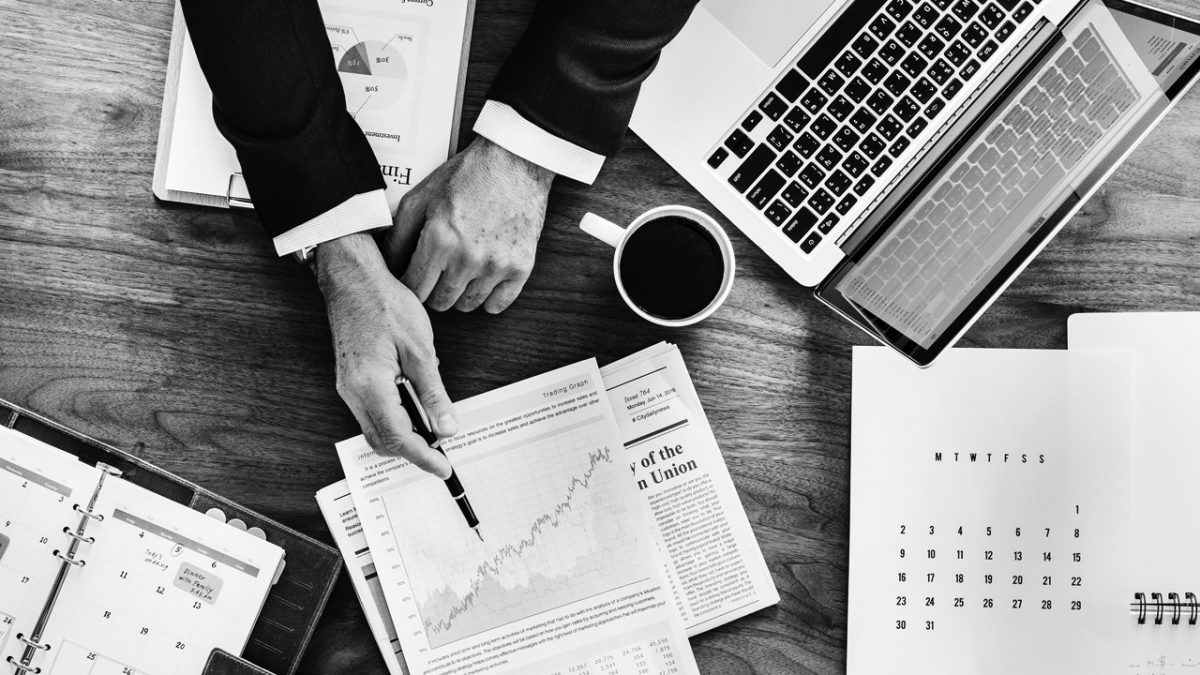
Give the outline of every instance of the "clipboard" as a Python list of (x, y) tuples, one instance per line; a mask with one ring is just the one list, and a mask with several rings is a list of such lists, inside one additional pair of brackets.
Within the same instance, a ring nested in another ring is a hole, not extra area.
[(221, 510), (229, 519), (239, 518), (248, 526), (262, 528), (269, 541), (285, 549), (287, 563), (278, 581), (271, 589), (242, 655), (234, 655), (214, 649), (203, 671), (203, 675), (236, 675), (241, 674), (294, 675), (342, 569), (341, 557), (336, 549), (110, 445), (105, 444), (6, 401), (0, 398), (0, 424), (73, 455), (89, 465), (105, 464), (119, 471), (121, 478), (202, 513), (214, 508)]
[[(230, 167), (227, 179), (222, 178), (221, 183), (225, 188), (223, 193), (216, 192), (208, 193), (168, 189), (167, 181), (174, 137), (184, 48), (187, 43), (187, 29), (182, 9), (176, 0), (172, 29), (152, 186), (153, 195), (161, 201), (182, 203), (221, 208), (253, 209), (253, 204), (245, 181), (238, 167)], [(467, 5), (449, 139), (444, 159), (448, 159), (457, 151), (476, 0), (466, 0)], [(425, 176), (418, 176), (411, 184), (417, 184)]]

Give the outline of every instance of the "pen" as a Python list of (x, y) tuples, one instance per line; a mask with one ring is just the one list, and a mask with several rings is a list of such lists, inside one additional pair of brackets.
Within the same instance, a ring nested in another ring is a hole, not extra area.
[[(402, 375), (398, 383), (402, 405), (412, 421), (414, 431), (419, 435), (434, 449), (446, 456), (436, 435), (409, 379)], [(469, 526), (483, 542), (483, 538), (479, 530), (479, 521), (475, 514), (462, 485), (452, 467), (451, 474), (444, 482)]]

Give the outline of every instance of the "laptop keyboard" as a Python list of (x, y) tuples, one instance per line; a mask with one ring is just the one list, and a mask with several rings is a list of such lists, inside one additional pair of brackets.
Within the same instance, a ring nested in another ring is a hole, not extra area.
[(914, 204), (899, 227), (889, 232), (838, 287), (847, 297), (917, 337), (930, 334), (941, 321), (1026, 234), (1042, 224), (1035, 218), (1043, 200), (1062, 191), (1063, 181), (1123, 115), (1139, 101), (1139, 93), (1119, 69), (1090, 26), (1062, 48), (1017, 98), (1007, 105), (943, 176)]
[[(851, 4), (798, 61), (797, 65), (783, 74), (740, 119), (740, 123), (708, 158), (709, 166), (717, 170), (727, 162), (740, 162), (727, 181), (806, 254), (810, 254), (946, 106), (1033, 12), (1038, 0), (859, 0)], [(760, 143), (752, 140), (748, 134), (761, 125), (773, 125)]]

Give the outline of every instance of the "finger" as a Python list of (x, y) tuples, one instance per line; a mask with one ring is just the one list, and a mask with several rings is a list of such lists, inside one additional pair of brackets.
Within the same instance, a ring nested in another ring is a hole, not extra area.
[(492, 315), (502, 312), (510, 306), (521, 292), (528, 277), (509, 279), (498, 284), (483, 304), (484, 310)]
[(404, 411), (398, 390), (392, 378), (371, 376), (361, 380), (353, 390), (359, 405), (353, 407), (369, 443), (380, 454), (401, 456), (420, 468), (441, 478), (447, 478), (451, 471), (450, 463), (441, 453), (429, 447), (421, 437), (414, 432), (412, 422)]
[(495, 289), (502, 279), (497, 277), (488, 277), (486, 278), (476, 278), (469, 283), (454, 306), (457, 311), (470, 312), (479, 308)]
[(447, 438), (457, 433), (458, 424), (453, 405), (446, 391), (438, 370), (436, 357), (423, 359), (411, 357), (406, 358), (402, 356), (402, 370), (411, 381), (422, 406), (429, 418), (434, 431), (440, 438)]
[(450, 246), (443, 245), (441, 239), (444, 235), (439, 234), (439, 224), (431, 219), (426, 219), (411, 260), (401, 279), (404, 283), (422, 303), (426, 302), (447, 266)]
[(393, 226), (387, 232), (383, 238), (382, 252), (394, 276), (400, 277), (407, 269), (413, 256), (423, 226), (425, 222), (427, 200), (424, 195), (424, 191), (414, 190), (406, 195), (401, 200)]
[(444, 311), (450, 309), (460, 299), (477, 271), (461, 263), (459, 266), (451, 266), (444, 270), (437, 283), (429, 295), (428, 306), (435, 311)]

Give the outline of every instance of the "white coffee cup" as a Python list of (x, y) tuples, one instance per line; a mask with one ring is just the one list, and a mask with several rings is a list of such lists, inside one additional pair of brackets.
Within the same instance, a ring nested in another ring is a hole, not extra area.
[[(639, 216), (624, 228), (592, 213), (585, 214), (580, 223), (581, 229), (614, 248), (613, 273), (619, 293), (626, 304), (638, 315), (650, 322), (667, 327), (680, 327), (694, 324), (708, 317), (719, 308), (729, 294), (734, 278), (735, 261), (733, 249), (727, 234), (713, 218), (702, 212), (686, 206), (668, 205), (652, 209)], [(723, 266), (723, 276), (717, 292), (710, 302), (698, 312), (682, 318), (665, 318), (648, 312), (631, 299), (623, 280), (620, 266), (626, 243), (645, 224), (671, 215), (684, 218), (698, 226), (711, 236), (720, 252)]]

